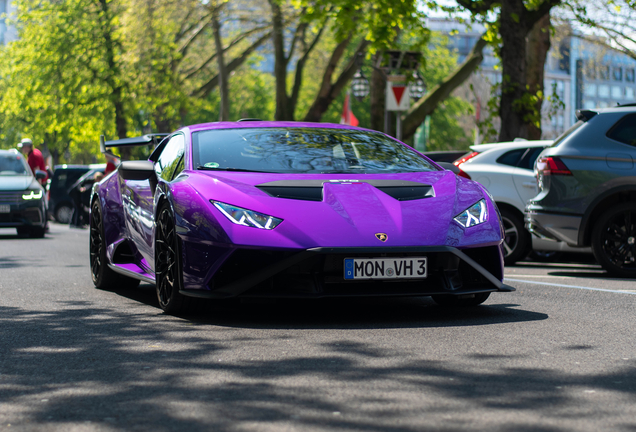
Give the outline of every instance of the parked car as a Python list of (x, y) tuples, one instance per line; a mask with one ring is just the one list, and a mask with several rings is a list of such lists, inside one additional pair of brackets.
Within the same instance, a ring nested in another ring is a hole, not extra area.
[(46, 173), (39, 171), (34, 176), (25, 158), (16, 149), (11, 150), (0, 150), (0, 227), (7, 228), (16, 228), (19, 235), (28, 235), (39, 238), (44, 237), (46, 226), (46, 214), (45, 191), (37, 180), (46, 178)]
[(505, 232), (504, 255), (505, 265), (511, 265), (525, 258), (533, 249), (538, 257), (546, 256), (548, 252), (590, 252), (588, 248), (584, 250), (571, 248), (562, 242), (544, 240), (530, 234), (524, 227), (524, 212), (527, 201), (535, 196), (538, 192), (536, 179), (534, 173), (534, 164), (539, 154), (548, 146), (552, 144), (553, 140), (520, 141), (474, 145), (470, 147), (471, 151), (453, 162), (460, 170), (459, 175), (470, 178), (482, 184), (492, 195), (500, 211)]
[(529, 201), (526, 211), (526, 225), (529, 230), (541, 236), (562, 241), (573, 246), (591, 246), (597, 260), (605, 270), (614, 275), (625, 277), (636, 277), (636, 169), (633, 162), (636, 157), (636, 105), (595, 110), (581, 110), (577, 112), (578, 122), (541, 153), (536, 164), (536, 170), (539, 193)]
[[(503, 284), (502, 247), (503, 235), (496, 207), (482, 186), (447, 171), (400, 142), (378, 132), (338, 124), (246, 121), (201, 124), (182, 128), (163, 140), (146, 161), (122, 161), (117, 173), (94, 185), (90, 221), (90, 254), (92, 279), (97, 288), (133, 286), (141, 280), (155, 284), (160, 308), (175, 313), (196, 303), (196, 298), (279, 297), (431, 296), (436, 303), (449, 306), (476, 306), (486, 300), (491, 293), (514, 290)], [(152, 135), (102, 143), (102, 148), (153, 143)]]
[(90, 165), (55, 165), (53, 176), (51, 180), (49, 192), (49, 209), (55, 220), (66, 225), (70, 222), (73, 211), (73, 201), (69, 194), (70, 187), (81, 177), (86, 174), (90, 175), (96, 172), (104, 172), (106, 164), (94, 164)]

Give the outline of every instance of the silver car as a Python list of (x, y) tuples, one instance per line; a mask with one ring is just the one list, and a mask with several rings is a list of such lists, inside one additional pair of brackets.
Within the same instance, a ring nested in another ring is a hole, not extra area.
[(541, 253), (559, 251), (591, 252), (587, 249), (572, 249), (562, 242), (544, 240), (530, 234), (524, 227), (524, 211), (527, 201), (537, 195), (538, 189), (534, 169), (536, 159), (544, 149), (552, 144), (553, 140), (527, 141), (521, 141), (474, 145), (470, 147), (471, 152), (458, 159), (454, 163), (460, 170), (459, 175), (467, 175), (472, 179), (482, 184), (488, 190), (495, 200), (500, 211), (506, 235), (504, 244), (505, 254), (504, 259), (507, 266), (525, 258), (531, 250)]

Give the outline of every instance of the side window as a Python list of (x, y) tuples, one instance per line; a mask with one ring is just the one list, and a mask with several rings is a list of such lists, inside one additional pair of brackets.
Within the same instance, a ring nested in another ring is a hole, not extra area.
[(505, 153), (497, 159), (497, 163), (511, 166), (516, 167), (526, 150), (525, 148), (521, 149), (517, 149)]
[(608, 131), (607, 136), (609, 138), (632, 146), (636, 146), (636, 114), (632, 114), (624, 117), (620, 120)]
[(536, 148), (529, 148), (523, 156), (520, 161), (518, 165), (519, 168), (530, 170), (534, 170), (534, 166), (535, 162), (539, 155), (544, 149), (543, 147), (538, 147)]
[(183, 157), (185, 149), (185, 140), (183, 134), (178, 134), (169, 139), (158, 158), (155, 164), (155, 170), (158, 176), (167, 181), (171, 181), (183, 168)]

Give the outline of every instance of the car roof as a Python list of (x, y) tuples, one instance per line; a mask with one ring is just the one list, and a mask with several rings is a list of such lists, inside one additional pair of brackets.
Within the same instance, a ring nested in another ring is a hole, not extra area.
[(471, 150), (481, 153), (490, 150), (494, 149), (507, 150), (511, 150), (521, 148), (546, 147), (554, 142), (552, 140), (519, 140), (521, 141), (505, 142), (495, 143), (479, 144), (471, 146), (470, 147)]
[(341, 124), (329, 123), (305, 122), (279, 121), (243, 121), (239, 122), (217, 122), (197, 124), (186, 127), (192, 132), (207, 130), (222, 129), (251, 128), (273, 128), (277, 127), (286, 128), (300, 128), (298, 127), (307, 128), (338, 129), (365, 130), (366, 132), (367, 129)]
[(12, 154), (10, 155), (21, 154), (15, 149), (1, 150), (0, 148), (0, 153), (1, 155), (5, 155)]

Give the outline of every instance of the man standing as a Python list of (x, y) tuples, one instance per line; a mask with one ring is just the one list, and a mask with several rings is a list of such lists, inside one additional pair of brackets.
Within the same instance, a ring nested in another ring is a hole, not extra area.
[(34, 148), (31, 138), (25, 138), (17, 145), (21, 152), (27, 156), (27, 161), (35, 177), (36, 170), (40, 170), (47, 174), (45, 178), (40, 180), (41, 185), (45, 185), (48, 178), (48, 174), (46, 168), (43, 155), (40, 150)]

